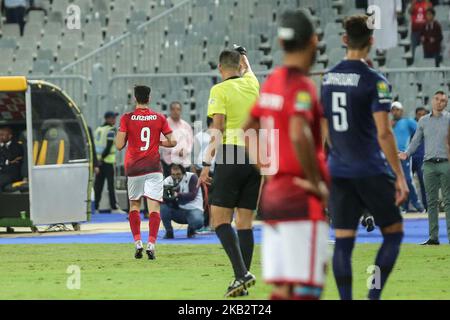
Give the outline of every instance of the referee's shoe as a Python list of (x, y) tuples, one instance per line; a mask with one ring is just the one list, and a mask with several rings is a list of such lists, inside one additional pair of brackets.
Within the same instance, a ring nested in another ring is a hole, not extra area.
[(256, 283), (256, 277), (252, 274), (249, 272), (242, 278), (233, 280), (230, 284), (227, 291), (225, 295), (225, 297), (234, 297), (241, 296), (245, 295), (246, 289), (252, 286)]

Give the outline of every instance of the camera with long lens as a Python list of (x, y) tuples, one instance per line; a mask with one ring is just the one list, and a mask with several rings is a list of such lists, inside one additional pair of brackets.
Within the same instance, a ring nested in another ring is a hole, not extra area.
[(175, 193), (179, 191), (179, 185), (177, 184), (175, 185), (164, 185), (163, 194), (163, 199), (165, 204), (172, 207), (177, 208), (178, 206), (177, 197), (176, 199)]

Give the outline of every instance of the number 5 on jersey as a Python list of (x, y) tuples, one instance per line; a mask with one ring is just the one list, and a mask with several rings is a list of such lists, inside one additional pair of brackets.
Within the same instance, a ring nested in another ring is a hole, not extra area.
[(347, 97), (346, 93), (342, 92), (333, 92), (332, 97), (333, 127), (336, 132), (343, 132), (347, 131), (349, 127), (347, 117), (347, 109), (346, 111), (347, 103)]
[(145, 151), (149, 149), (150, 145), (150, 137), (151, 131), (150, 133), (150, 128), (146, 127), (143, 127), (141, 131), (141, 141), (145, 143), (145, 146), (141, 147), (140, 149), (141, 151)]

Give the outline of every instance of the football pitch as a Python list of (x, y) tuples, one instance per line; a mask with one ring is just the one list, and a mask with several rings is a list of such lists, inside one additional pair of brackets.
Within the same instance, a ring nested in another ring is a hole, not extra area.
[[(157, 260), (151, 261), (146, 259), (138, 260), (133, 259), (133, 244), (45, 244), (43, 245), (0, 245), (0, 299), (152, 299), (175, 300), (179, 299), (196, 300), (222, 299), (227, 286), (232, 279), (231, 267), (223, 249), (218, 245), (166, 245), (162, 244), (157, 247)], [(446, 244), (439, 246), (422, 246), (411, 244), (404, 244), (398, 261), (383, 294), (382, 299), (450, 299), (450, 246)], [(368, 267), (373, 264), (378, 244), (357, 244), (353, 256), (353, 286), (355, 299), (365, 299), (367, 289)], [(249, 290), (251, 294), (244, 299), (267, 299), (271, 288), (261, 280), (260, 249), (259, 244), (255, 249), (252, 271), (257, 277), (257, 284)], [(323, 299), (337, 299), (338, 297), (330, 265)], [(74, 274), (69, 273), (79, 267), (79, 289), (70, 289)], [(330, 255), (333, 248), (330, 244)]]

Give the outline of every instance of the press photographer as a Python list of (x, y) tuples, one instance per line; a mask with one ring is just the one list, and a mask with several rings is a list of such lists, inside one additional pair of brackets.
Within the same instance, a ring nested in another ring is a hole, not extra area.
[(161, 206), (161, 218), (166, 231), (164, 239), (174, 239), (174, 233), (171, 221), (173, 221), (179, 224), (187, 224), (187, 238), (193, 238), (196, 230), (200, 229), (203, 225), (204, 216), (203, 203), (203, 198), (201, 190), (197, 187), (198, 177), (193, 173), (187, 172), (183, 166), (176, 164), (172, 164), (170, 168), (172, 174), (164, 180), (164, 202)]

